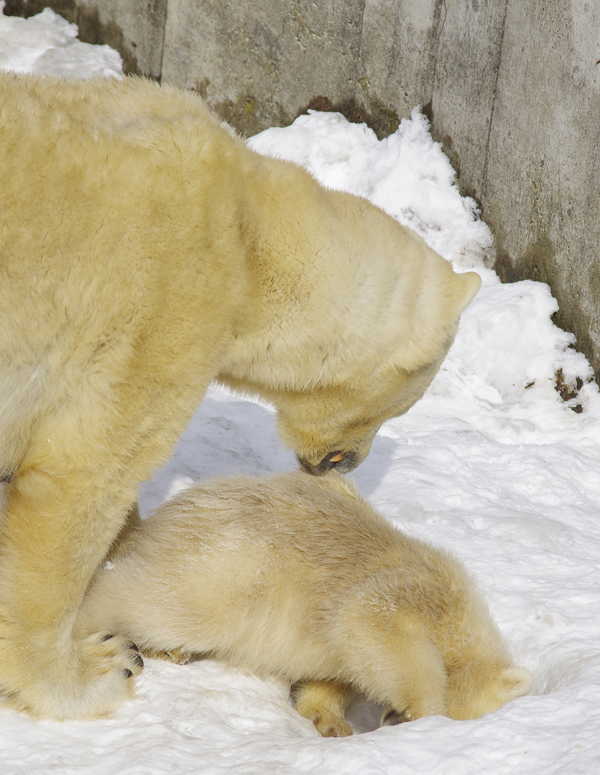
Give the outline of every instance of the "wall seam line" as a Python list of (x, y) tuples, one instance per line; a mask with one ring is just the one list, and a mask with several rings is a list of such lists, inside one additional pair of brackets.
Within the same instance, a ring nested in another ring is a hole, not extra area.
[(165, 55), (165, 50), (166, 32), (169, 14), (169, 7), (170, 3), (169, 0), (166, 0), (165, 7), (164, 21), (162, 37), (161, 56), (159, 70), (159, 83), (162, 84), (164, 59)]
[(488, 170), (490, 146), (494, 117), (498, 93), (498, 85), (502, 63), (503, 55), (507, 16), (508, 12), (509, 0), (506, 0), (505, 5), (500, 37), (499, 48), (499, 52), (497, 61), (490, 113), (488, 129), (485, 147), (485, 155), (482, 180), (482, 192), (481, 199), (482, 201), (487, 197), (488, 179)]

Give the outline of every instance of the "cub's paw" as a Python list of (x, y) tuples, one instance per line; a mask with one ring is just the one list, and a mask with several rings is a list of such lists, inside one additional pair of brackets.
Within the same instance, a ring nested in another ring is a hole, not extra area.
[(319, 681), (303, 681), (293, 686), (291, 695), (297, 712), (312, 722), (316, 728), (323, 737), (344, 737), (353, 735), (352, 729), (344, 720), (344, 713), (353, 693), (352, 689), (347, 685), (328, 680)]
[(353, 735), (352, 728), (346, 723), (342, 717), (325, 710), (315, 712), (309, 717), (320, 734), (324, 737), (344, 737)]
[(143, 668), (143, 660), (135, 644), (127, 638), (106, 633), (97, 633), (85, 639), (70, 641), (66, 655), (50, 647), (37, 652), (25, 648), (24, 659), (3, 664), (0, 669), (0, 703), (38, 718), (67, 719), (91, 719), (113, 714), (124, 701), (134, 696), (134, 678)]

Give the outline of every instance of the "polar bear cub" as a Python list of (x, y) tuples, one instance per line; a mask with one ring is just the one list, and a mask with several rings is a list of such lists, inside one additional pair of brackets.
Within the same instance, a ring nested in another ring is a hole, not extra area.
[(164, 504), (144, 524), (136, 528), (96, 574), (82, 606), (78, 627), (82, 635), (103, 630), (131, 637), (146, 654), (175, 653), (179, 662), (201, 654), (298, 684), (295, 707), (326, 736), (352, 734), (343, 712), (355, 690), (388, 705), (382, 723), (392, 724), (438, 713), (457, 719), (476, 718), (531, 690), (531, 673), (513, 666), (505, 643), (467, 573), (450, 554), (401, 533), (374, 510), (339, 473), (333, 471), (318, 479), (298, 471), (264, 478), (236, 477), (195, 485)]

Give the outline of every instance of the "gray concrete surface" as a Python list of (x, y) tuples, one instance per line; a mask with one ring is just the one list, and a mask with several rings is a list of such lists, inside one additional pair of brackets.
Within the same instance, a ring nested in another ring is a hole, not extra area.
[(219, 114), (248, 136), (271, 125), (286, 125), (309, 105), (338, 109), (352, 119), (369, 122), (381, 138), (391, 132), (419, 104), (431, 119), (433, 136), (441, 142), (457, 172), (462, 191), (476, 198), (496, 238), (495, 268), (505, 281), (528, 277), (548, 282), (561, 307), (555, 321), (577, 335), (578, 345), (600, 374), (600, 4), (596, 0), (297, 0), (147, 0), (8, 0), (4, 13), (31, 15), (47, 5), (80, 25), (80, 38), (89, 42), (106, 42), (120, 50), (128, 72), (142, 73), (198, 91)]
[(496, 268), (503, 279), (529, 277), (550, 283), (561, 308), (555, 322), (577, 334), (578, 347), (589, 356), (598, 375), (600, 368), (600, 66), (600, 3), (575, 0), (523, 0), (508, 3), (502, 51), (485, 172), (481, 193), (485, 217), (494, 230), (497, 250)]

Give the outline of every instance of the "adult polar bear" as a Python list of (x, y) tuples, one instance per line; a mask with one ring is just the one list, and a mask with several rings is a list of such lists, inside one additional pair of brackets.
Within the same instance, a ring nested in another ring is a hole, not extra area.
[(453, 340), (460, 314), (480, 288), (477, 274), (455, 274), (419, 237), (361, 198), (324, 189), (305, 171), (289, 163), (260, 157), (213, 118), (195, 95), (136, 79), (77, 82), (3, 74), (0, 85), (0, 477), (5, 482), (0, 540), (0, 686), (5, 703), (39, 717), (87, 718), (111, 713), (132, 691), (132, 677), (142, 666), (131, 642), (101, 633), (76, 641), (71, 633), (89, 578), (134, 509), (138, 484), (166, 459), (212, 379), (261, 396), (277, 405), (280, 436), (309, 471), (349, 470), (363, 460), (382, 421), (405, 412), (425, 391)]

